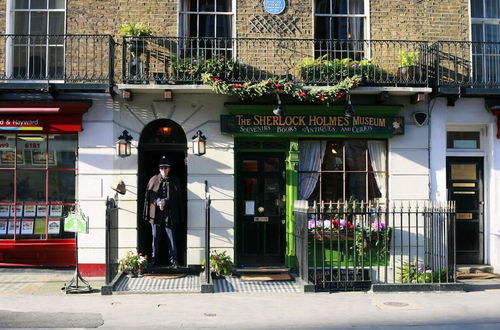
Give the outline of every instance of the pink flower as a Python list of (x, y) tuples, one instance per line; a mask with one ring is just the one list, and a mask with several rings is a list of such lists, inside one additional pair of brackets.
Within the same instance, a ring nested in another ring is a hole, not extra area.
[(336, 98), (342, 98), (343, 97), (343, 93), (340, 91), (336, 94)]
[(214, 77), (212, 77), (211, 80), (215, 82), (216, 83), (222, 82), (221, 81), (221, 79)]
[(296, 93), (299, 95), (297, 96), (304, 97), (306, 96), (306, 92), (302, 91), (300, 91)]
[(243, 86), (240, 84), (233, 84), (232, 87), (235, 88), (240, 88)]

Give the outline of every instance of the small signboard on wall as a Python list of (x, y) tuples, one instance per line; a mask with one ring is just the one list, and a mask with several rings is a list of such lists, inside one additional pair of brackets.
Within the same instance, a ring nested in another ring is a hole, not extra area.
[(285, 9), (286, 5), (285, 4), (285, 0), (264, 0), (264, 7), (267, 12), (273, 15), (277, 15), (282, 13)]

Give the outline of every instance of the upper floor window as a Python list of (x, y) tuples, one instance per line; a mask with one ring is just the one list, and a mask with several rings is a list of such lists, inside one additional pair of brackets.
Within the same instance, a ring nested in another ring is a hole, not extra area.
[(183, 49), (188, 52), (185, 56), (196, 57), (202, 57), (209, 58), (215, 55), (231, 56), (232, 44), (231, 39), (233, 31), (233, 23), (234, 11), (233, 0), (184, 0), (181, 5), (180, 16), (180, 36), (186, 39), (183, 40), (184, 45)]
[(497, 0), (471, 0), (472, 41), (473, 69), (474, 80), (496, 85), (500, 83), (500, 26), (500, 2)]
[(366, 15), (365, 12), (365, 0), (317, 0), (315, 3), (315, 23), (314, 36), (317, 41), (315, 46), (316, 56), (321, 56), (327, 53), (329, 58), (351, 58), (357, 60), (364, 58), (363, 43), (365, 36)]
[(64, 64), (64, 39), (63, 35), (65, 31), (65, 0), (11, 0), (9, 4), (10, 8), (10, 20), (9, 29), (11, 35), (7, 41), (9, 47), (8, 58), (10, 79), (31, 79), (35, 80), (46, 79), (62, 79)]

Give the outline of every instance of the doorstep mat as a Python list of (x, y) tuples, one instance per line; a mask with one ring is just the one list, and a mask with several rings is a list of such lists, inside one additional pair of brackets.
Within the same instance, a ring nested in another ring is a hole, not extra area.
[(237, 292), (248, 293), (294, 293), (301, 292), (301, 287), (294, 281), (250, 281), (246, 280), (244, 281), (236, 277), (227, 276), (223, 279), (217, 279), (213, 280), (214, 290), (217, 293)]
[(242, 281), (292, 281), (293, 277), (289, 274), (245, 274), (240, 277)]
[(152, 278), (169, 279), (174, 279), (181, 278), (186, 276), (186, 274), (144, 274), (143, 276), (148, 278)]
[(457, 274), (457, 279), (491, 279), (500, 278), (500, 275), (492, 273), (467, 273), (465, 274)]
[(123, 276), (121, 278), (115, 287), (114, 291), (117, 292), (200, 292), (201, 284), (199, 275), (188, 275), (178, 278), (156, 278), (147, 276), (134, 278)]

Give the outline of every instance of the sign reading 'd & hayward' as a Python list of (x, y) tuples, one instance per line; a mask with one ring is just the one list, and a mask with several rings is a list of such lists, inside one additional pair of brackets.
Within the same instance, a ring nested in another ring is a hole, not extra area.
[(34, 130), (39, 131), (43, 130), (43, 124), (40, 119), (28, 118), (18, 118), (4, 117), (0, 117), (0, 130), (28, 130), (32, 131)]
[(285, 0), (264, 0), (264, 7), (267, 12), (274, 15), (277, 15), (283, 12), (285, 8)]
[(282, 117), (273, 115), (221, 115), (221, 130), (223, 133), (242, 134), (252, 134), (253, 136), (261, 134), (281, 134), (285, 135), (290, 134), (308, 135), (325, 134), (356, 135), (399, 135), (404, 134), (404, 117), (381, 117), (359, 116), (348, 117), (342, 116), (314, 115), (295, 115)]

